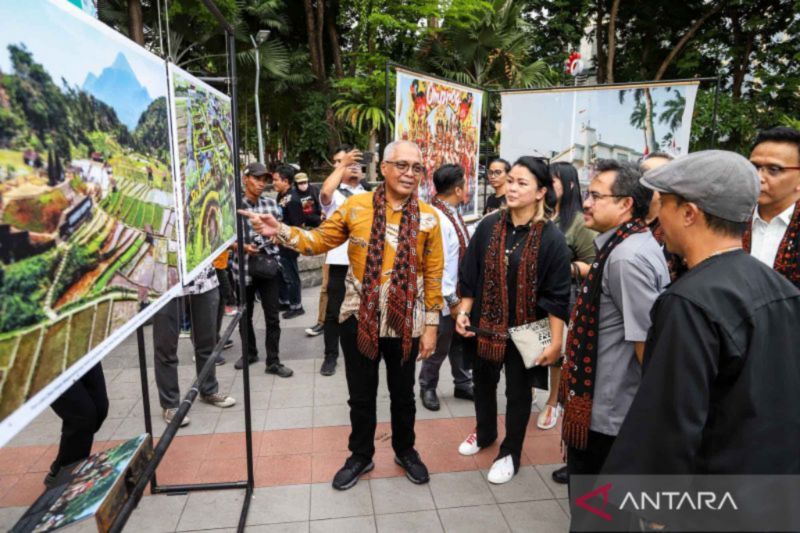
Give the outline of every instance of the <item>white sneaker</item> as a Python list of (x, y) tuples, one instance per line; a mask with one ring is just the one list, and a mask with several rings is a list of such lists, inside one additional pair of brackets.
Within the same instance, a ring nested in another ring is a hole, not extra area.
[(234, 406), (236, 404), (236, 400), (231, 397), (221, 393), (216, 393), (208, 396), (202, 395), (201, 400), (207, 403), (215, 406), (221, 408), (226, 408)]
[(477, 444), (477, 437), (476, 433), (472, 433), (459, 445), (458, 451), (461, 455), (468, 456), (474, 455), (479, 452), (481, 448)]
[(503, 484), (511, 480), (515, 476), (513, 461), (511, 456), (508, 455), (494, 462), (488, 474), (488, 482), (495, 484)]
[(540, 413), (537, 419), (537, 428), (544, 430), (548, 430), (553, 428), (557, 425), (559, 414), (559, 410), (558, 406), (552, 406), (548, 404)]
[[(162, 415), (164, 422), (167, 424), (171, 423), (178, 409), (176, 408), (171, 408), (167, 409), (164, 409)], [(188, 415), (182, 419), (179, 427), (185, 427), (190, 423), (190, 419)]]

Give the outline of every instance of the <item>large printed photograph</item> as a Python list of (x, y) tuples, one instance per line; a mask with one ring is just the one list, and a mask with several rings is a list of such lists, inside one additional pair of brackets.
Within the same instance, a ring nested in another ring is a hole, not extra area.
[(667, 83), (645, 84), (605, 89), (597, 88), (560, 88), (553, 90), (510, 92), (502, 93), (501, 157), (511, 161), (523, 155), (542, 156), (554, 161), (571, 162), (578, 170), (582, 183), (591, 180), (593, 162), (599, 159), (610, 158), (626, 161), (637, 161), (647, 154), (663, 151), (675, 156), (688, 153), (692, 116), (698, 83)]
[(173, 150), (179, 207), (179, 231), (183, 251), (181, 261), (184, 284), (193, 278), (233, 241), (236, 231), (232, 139), (232, 119), (230, 98), (196, 78), (170, 64), (169, 69), (173, 119)]
[[(168, 139), (165, 63), (68, 3), (43, 0), (0, 0), (0, 157), (0, 422), (8, 417), (90, 352), (97, 358), (132, 331), (141, 304), (163, 302), (178, 282), (176, 218)], [(49, 387), (49, 400), (69, 382)], [(16, 431), (22, 418), (12, 424)]]
[(478, 198), (477, 193), (481, 116), (484, 95), (481, 91), (398, 70), (397, 75), (395, 120), (395, 140), (409, 140), (417, 143), (422, 151), (425, 173), (420, 183), (420, 198), (429, 202), (436, 193), (433, 183), (433, 172), (443, 164), (452, 163), (461, 165), (465, 169), (467, 200), (462, 207), (462, 214), (473, 215), (478, 213)]

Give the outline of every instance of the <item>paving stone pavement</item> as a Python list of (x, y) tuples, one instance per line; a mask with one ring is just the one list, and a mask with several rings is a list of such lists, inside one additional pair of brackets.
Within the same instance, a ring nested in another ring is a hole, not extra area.
[[(305, 315), (282, 323), (281, 360), (296, 371), (292, 378), (282, 379), (263, 373), (263, 363), (251, 365), (251, 394), (254, 460), (256, 487), (248, 516), (247, 532), (349, 532), (477, 531), (567, 531), (569, 510), (566, 489), (549, 479), (561, 459), (558, 429), (544, 432), (535, 427), (535, 412), (531, 419), (519, 474), (507, 485), (495, 486), (485, 481), (488, 469), (497, 452), (497, 443), (473, 457), (460, 457), (456, 447), (475, 425), (472, 403), (454, 398), (448, 363), (443, 364), (439, 392), (443, 407), (437, 412), (426, 411), (417, 400), (417, 447), (431, 472), (431, 483), (420, 486), (410, 483), (394, 463), (390, 443), (389, 398), (384, 379), (379, 388), (375, 469), (348, 492), (335, 491), (330, 485), (331, 478), (347, 456), (349, 425), (346, 384), (341, 363), (334, 377), (320, 376), (322, 337), (308, 338), (303, 330), (315, 323), (319, 288), (303, 290)], [(221, 391), (236, 397), (238, 405), (224, 411), (198, 401), (190, 410), (191, 424), (181, 429), (157, 471), (159, 484), (237, 480), (246, 477), (242, 373), (233, 369), (240, 339), (234, 334), (235, 347), (225, 353), (227, 363), (216, 370)], [(48, 408), (0, 451), (0, 529), (8, 530), (42, 491), (42, 479), (56, 452), (60, 426), (58, 418)], [(127, 531), (235, 531), (244, 494), (240, 489), (179, 495), (145, 495), (127, 525)], [(95, 449), (108, 447), (144, 431), (136, 339), (132, 335), (103, 360), (111, 404), (108, 418), (96, 436)], [(161, 420), (152, 367), (152, 334), (146, 327), (149, 373), (149, 387), (154, 433), (159, 436), (166, 426)], [(179, 380), (184, 392), (194, 379), (191, 342), (183, 338), (179, 344)], [(505, 399), (502, 383), (498, 390), (501, 436)], [(257, 338), (264, 339), (264, 319), (259, 312), (256, 321)], [(538, 411), (546, 395), (540, 391), (533, 411)], [(94, 531), (91, 522), (81, 524), (77, 531)]]

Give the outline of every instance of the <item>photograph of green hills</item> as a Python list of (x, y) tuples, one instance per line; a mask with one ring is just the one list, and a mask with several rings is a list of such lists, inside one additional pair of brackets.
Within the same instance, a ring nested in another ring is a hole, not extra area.
[(0, 422), (110, 336), (128, 334), (141, 304), (154, 302), (179, 283), (175, 201), (169, 156), (166, 67), (162, 61), (66, 3), (43, 0), (20, 2), (1, 0), (4, 16), (0, 21)]

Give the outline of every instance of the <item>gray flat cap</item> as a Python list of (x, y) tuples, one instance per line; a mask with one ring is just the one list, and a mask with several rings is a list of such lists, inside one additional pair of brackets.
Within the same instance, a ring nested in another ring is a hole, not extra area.
[(744, 157), (733, 152), (718, 150), (708, 150), (693, 153), (680, 157), (667, 164), (654, 169), (644, 174), (640, 181), (643, 186), (662, 193), (672, 193), (698, 205), (702, 211), (726, 220), (736, 222), (745, 222), (751, 217), (755, 209), (760, 191), (760, 179), (753, 165)]

